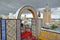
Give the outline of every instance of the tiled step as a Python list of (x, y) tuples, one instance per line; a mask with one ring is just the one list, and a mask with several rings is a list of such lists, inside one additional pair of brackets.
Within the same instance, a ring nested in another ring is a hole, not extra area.
[(35, 37), (32, 37), (27, 40), (36, 40)]

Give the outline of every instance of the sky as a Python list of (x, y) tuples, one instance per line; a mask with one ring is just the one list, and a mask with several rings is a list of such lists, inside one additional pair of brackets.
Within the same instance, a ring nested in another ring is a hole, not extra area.
[[(11, 13), (15, 14), (18, 9), (25, 5), (30, 5), (35, 8), (36, 11), (41, 11), (41, 13), (44, 7), (45, 7), (46, 3), (48, 3), (50, 8), (51, 8), (53, 16), (54, 15), (58, 14), (56, 15), (58, 16), (60, 12), (60, 0), (0, 0), (0, 15), (4, 14), (5, 15), (9, 15), (7, 14)], [(56, 16), (55, 15), (55, 17), (56, 17)]]

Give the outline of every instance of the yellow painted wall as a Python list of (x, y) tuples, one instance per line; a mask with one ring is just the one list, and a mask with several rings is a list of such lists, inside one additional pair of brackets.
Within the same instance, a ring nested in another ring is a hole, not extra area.
[(46, 31), (41, 31), (38, 37), (39, 40), (41, 39), (42, 40), (60, 40), (60, 34), (55, 33)]

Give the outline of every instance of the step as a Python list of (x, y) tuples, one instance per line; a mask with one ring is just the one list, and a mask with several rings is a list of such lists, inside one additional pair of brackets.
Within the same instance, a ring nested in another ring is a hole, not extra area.
[(35, 40), (35, 37), (32, 37), (27, 40)]

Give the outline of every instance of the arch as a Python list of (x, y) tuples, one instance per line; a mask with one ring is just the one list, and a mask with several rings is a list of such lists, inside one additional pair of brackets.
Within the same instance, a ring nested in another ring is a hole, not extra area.
[(24, 6), (19, 10), (17, 18), (20, 19), (22, 13), (26, 10), (30, 11), (32, 14), (34, 19), (35, 18), (36, 20), (37, 16), (37, 13), (33, 7), (28, 5)]

